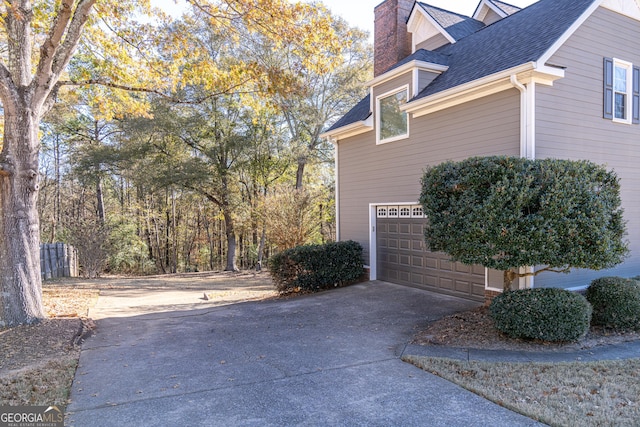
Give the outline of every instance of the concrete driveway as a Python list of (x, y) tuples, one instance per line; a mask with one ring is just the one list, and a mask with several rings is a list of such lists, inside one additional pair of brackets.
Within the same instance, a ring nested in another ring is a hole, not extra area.
[(142, 306), (134, 304), (123, 290), (104, 291), (91, 315), (97, 319), (97, 332), (84, 343), (67, 411), (67, 426), (280, 426), (303, 425), (334, 426), (521, 426), (539, 425), (533, 421), (487, 401), (455, 385), (401, 361), (399, 356), (415, 331), (430, 321), (477, 305), (472, 302), (382, 282), (370, 282), (319, 294), (285, 299), (274, 299), (217, 306), (187, 305), (203, 295), (195, 292), (146, 299), (155, 303)]

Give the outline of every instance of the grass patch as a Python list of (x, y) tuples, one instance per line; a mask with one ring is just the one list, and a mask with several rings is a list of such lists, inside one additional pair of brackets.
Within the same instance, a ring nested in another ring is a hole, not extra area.
[(470, 362), (428, 357), (405, 356), (403, 360), (461, 386), (500, 405), (552, 426), (637, 426), (640, 421), (640, 359), (615, 361), (554, 363), (514, 363)]

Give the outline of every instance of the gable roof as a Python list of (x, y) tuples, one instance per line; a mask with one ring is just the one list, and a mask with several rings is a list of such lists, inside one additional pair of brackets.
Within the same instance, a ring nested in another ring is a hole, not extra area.
[(534, 62), (541, 58), (553, 45), (596, 0), (539, 0), (538, 2), (471, 35), (455, 43), (441, 47), (435, 51), (449, 58), (449, 69), (440, 75), (414, 99), (419, 99), (525, 63)]
[[(416, 96), (408, 104), (435, 94), (497, 74), (528, 63), (535, 63), (544, 58), (571, 29), (590, 8), (600, 4), (603, 0), (539, 0), (539, 1), (469, 35), (454, 43), (443, 46), (434, 51), (416, 52), (411, 56), (420, 55), (434, 59), (445, 61), (448, 68), (437, 77)], [(354, 109), (358, 109), (358, 114), (348, 113), (326, 132), (355, 123), (345, 119), (348, 117), (363, 117), (365, 104), (363, 99)], [(482, 0), (500, 4), (503, 8), (508, 4), (495, 0)], [(411, 60), (407, 59), (386, 71), (388, 72)], [(368, 96), (366, 106), (371, 104)], [(367, 116), (371, 114), (369, 109)]]
[(521, 8), (498, 0), (487, 0), (507, 15), (511, 15), (516, 12), (520, 10), (521, 10)]
[(479, 30), (484, 27), (484, 23), (469, 17), (420, 2), (415, 3), (420, 6), (434, 21), (456, 41), (457, 41)]
[(488, 12), (492, 11), (497, 14), (500, 18), (504, 18), (517, 12), (522, 9), (513, 5), (497, 0), (481, 0), (472, 16), (474, 19), (486, 22), (485, 19)]

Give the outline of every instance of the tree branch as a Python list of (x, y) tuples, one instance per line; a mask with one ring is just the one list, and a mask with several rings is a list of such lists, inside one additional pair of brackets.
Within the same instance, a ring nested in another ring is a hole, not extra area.
[(525, 273), (515, 273), (517, 278), (524, 277), (534, 277), (543, 272), (567, 273), (568, 273), (569, 271), (570, 273), (571, 267), (566, 267), (562, 268), (558, 268), (546, 267), (539, 270)]
[(34, 94), (33, 102), (42, 104), (45, 111), (51, 108), (55, 100), (56, 93), (53, 97), (50, 96), (56, 85), (63, 71), (68, 64), (79, 42), (83, 27), (89, 16), (92, 7), (96, 0), (79, 0), (74, 13), (73, 9), (73, 0), (63, 0), (50, 32), (40, 49), (40, 58), (35, 77), (31, 83)]
[(92, 8), (96, 1), (97, 0), (80, 0), (73, 15), (73, 17), (68, 27), (67, 33), (61, 46), (57, 51), (54, 58), (52, 71), (56, 76), (60, 75), (69, 62), (79, 42), (83, 27), (88, 19)]
[(72, 14), (73, 0), (62, 0), (59, 11), (55, 18), (54, 22), (46, 39), (42, 44), (40, 48), (40, 57), (36, 73), (36, 77), (39, 86), (46, 86), (52, 76), (52, 66), (56, 52), (61, 42), (68, 24), (71, 19)]
[(237, 94), (246, 94), (255, 93), (255, 91), (238, 91), (232, 92), (233, 90), (246, 84), (251, 79), (245, 79), (245, 80), (227, 88), (224, 90), (212, 93), (202, 97), (193, 99), (181, 99), (165, 93), (160, 90), (133, 86), (94, 79), (88, 79), (90, 80), (76, 81), (67, 80), (58, 82), (60, 85), (75, 86), (81, 86), (98, 85), (121, 90), (133, 92), (154, 94), (163, 98), (176, 104), (200, 104), (208, 100), (224, 95), (232, 93)]

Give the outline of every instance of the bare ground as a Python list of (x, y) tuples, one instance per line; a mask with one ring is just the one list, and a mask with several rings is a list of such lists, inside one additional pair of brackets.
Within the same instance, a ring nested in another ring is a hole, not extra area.
[(35, 325), (21, 326), (0, 330), (0, 405), (66, 405), (80, 351), (82, 340), (95, 326), (89, 315), (89, 309), (94, 306), (101, 291), (115, 289), (143, 289), (151, 293), (155, 290), (177, 289), (194, 291), (194, 301), (204, 304), (212, 303), (223, 304), (274, 297), (276, 294), (267, 273), (218, 273), (214, 272), (141, 277), (112, 277), (92, 280), (72, 279), (61, 279), (43, 283), (43, 298), (47, 319)]

